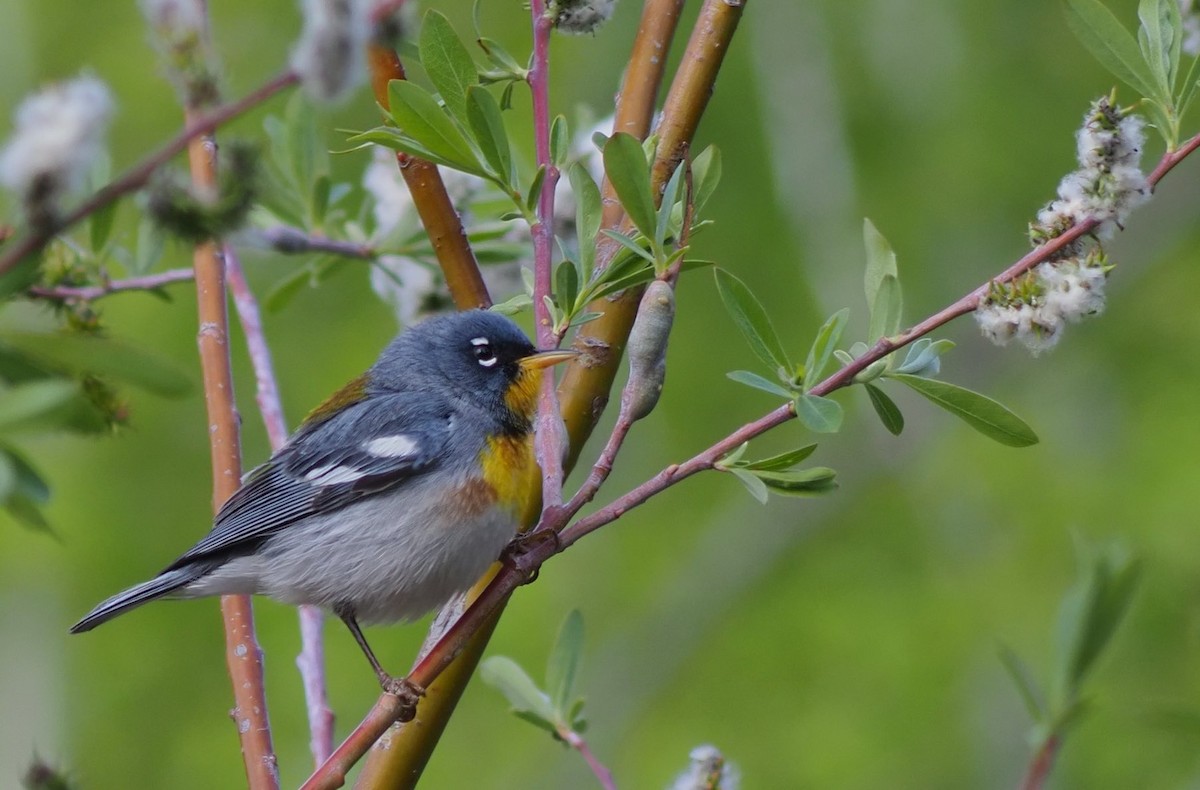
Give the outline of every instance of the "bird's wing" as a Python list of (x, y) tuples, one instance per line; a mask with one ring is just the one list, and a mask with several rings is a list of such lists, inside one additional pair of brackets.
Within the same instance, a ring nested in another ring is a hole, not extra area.
[(352, 405), (332, 418), (301, 428), (286, 445), (248, 475), (241, 486), (220, 509), (211, 532), (167, 569), (177, 568), (200, 559), (254, 544), (304, 517), (335, 510), (358, 499), (395, 486), (438, 467), (447, 445), (452, 412), (445, 404), (412, 392), (373, 397)]

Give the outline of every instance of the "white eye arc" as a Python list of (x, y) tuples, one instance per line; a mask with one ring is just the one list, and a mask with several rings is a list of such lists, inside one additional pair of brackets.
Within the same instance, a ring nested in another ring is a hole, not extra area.
[(472, 347), (473, 354), (480, 365), (486, 367), (492, 367), (499, 361), (492, 349), (489, 339), (485, 337), (478, 337), (470, 340)]

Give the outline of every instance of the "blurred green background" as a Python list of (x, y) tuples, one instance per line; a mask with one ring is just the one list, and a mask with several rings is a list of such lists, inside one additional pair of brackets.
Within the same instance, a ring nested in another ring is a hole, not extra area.
[[(849, 408), (848, 430), (824, 441), (814, 460), (839, 469), (841, 488), (827, 499), (754, 501), (730, 477), (694, 477), (556, 559), (514, 600), (491, 645), (539, 674), (560, 618), (578, 606), (588, 624), (583, 673), (594, 750), (625, 787), (665, 787), (698, 743), (715, 743), (740, 767), (746, 788), (1012, 788), (1028, 762), (1027, 716), (996, 655), (1003, 642), (1046, 675), (1058, 600), (1076, 575), (1072, 534), (1120, 541), (1144, 557), (1144, 580), (1130, 614), (1093, 678), (1090, 712), (1067, 742), (1052, 786), (1098, 788), (1200, 788), (1200, 546), (1194, 538), (1200, 503), (1200, 423), (1195, 414), (1200, 314), (1179, 297), (1200, 292), (1199, 162), (1186, 161), (1108, 249), (1117, 263), (1105, 316), (1069, 330), (1060, 347), (1038, 358), (985, 344), (968, 318), (937, 334), (957, 341), (942, 376), (999, 397), (1036, 427), (1043, 443), (1024, 451), (999, 447), (925, 402), (897, 391), (909, 425), (898, 440), (880, 428), (860, 390), (838, 396)], [(853, 329), (863, 334), (861, 219), (869, 215), (898, 251), (909, 321), (934, 313), (1025, 252), (1024, 225), (1074, 163), (1073, 133), (1088, 103), (1113, 83), (1067, 31), (1058, 3), (938, 0), (750, 2), (700, 133), (723, 149), (725, 177), (709, 214), (719, 224), (696, 241), (700, 253), (739, 274), (760, 296), (798, 356), (826, 314), (849, 304)], [(56, 490), (48, 512), (60, 540), (0, 522), (0, 787), (11, 787), (34, 752), (67, 768), (79, 787), (235, 788), (243, 782), (215, 602), (157, 603), (86, 636), (68, 637), (66, 628), (99, 599), (158, 570), (205, 532), (209, 521), (209, 466), (201, 395), (170, 402), (133, 391), (133, 426), (114, 439), (50, 438), (28, 448)], [(90, 69), (110, 83), (120, 104), (110, 141), (118, 170), (178, 129), (180, 114), (155, 62), (134, 3), (4, 0), (0, 9), (0, 118), (41, 82)], [(605, 493), (618, 493), (773, 407), (772, 399), (726, 380), (725, 371), (754, 364), (702, 272), (683, 281), (666, 393), (656, 413), (636, 429)], [(367, 365), (396, 329), (391, 314), (370, 291), (363, 265), (347, 261), (348, 272), (266, 318), (290, 422)], [(564, 788), (593, 786), (582, 760), (511, 715), (495, 690), (473, 682), (426, 773), (428, 787)], [(212, 3), (227, 95), (241, 95), (279, 69), (300, 26), (292, 0)], [(310, 771), (293, 610), (266, 601), (256, 605), (284, 786), (296, 786)], [(553, 103), (568, 114), (581, 104), (607, 113), (638, 21), (639, 4), (625, 0), (600, 35), (554, 41)], [(188, 286), (175, 286), (173, 305), (136, 293), (101, 303), (111, 333), (195, 367), (195, 309)], [(343, 737), (379, 692), (357, 648), (337, 623), (328, 628), (329, 687)], [(239, 333), (233, 342), (248, 466), (268, 454)], [(486, 29), (516, 52), (528, 47), (527, 20), (517, 3), (484, 5)], [(407, 666), (424, 628), (373, 628), (370, 639), (390, 667)], [(252, 283), (262, 292), (301, 262), (247, 254)], [(323, 126), (361, 128), (375, 123), (373, 103), (363, 91)], [(761, 454), (811, 440), (792, 423), (756, 445)], [(469, 33), (469, 3), (455, 0), (436, 5)], [(368, 159), (361, 154), (336, 158), (340, 176), (354, 181)], [(260, 137), (262, 112), (225, 132)], [(1135, 20), (1135, 2), (1110, 3), (1128, 26)], [(187, 251), (175, 246), (163, 267), (188, 265)]]

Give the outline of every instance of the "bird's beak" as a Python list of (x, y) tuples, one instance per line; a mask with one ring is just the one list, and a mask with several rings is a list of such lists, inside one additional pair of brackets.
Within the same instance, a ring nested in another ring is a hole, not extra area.
[(545, 351), (539, 351), (520, 359), (519, 364), (524, 369), (537, 370), (552, 366), (574, 358), (578, 356), (578, 352), (572, 349), (554, 349)]

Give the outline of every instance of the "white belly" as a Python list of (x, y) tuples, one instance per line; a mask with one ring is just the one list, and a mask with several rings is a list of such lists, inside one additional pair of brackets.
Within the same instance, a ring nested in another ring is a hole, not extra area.
[(516, 533), (516, 515), (493, 506), (483, 510), (466, 500), (449, 501), (424, 494), (425, 481), (415, 481), (394, 493), (385, 493), (356, 502), (335, 513), (295, 522), (267, 541), (251, 556), (236, 558), (183, 589), (184, 597), (220, 594), (259, 593), (290, 604), (309, 604), (331, 609), (337, 605), (350, 605), (363, 623), (391, 622), (419, 617), (475, 583)]

